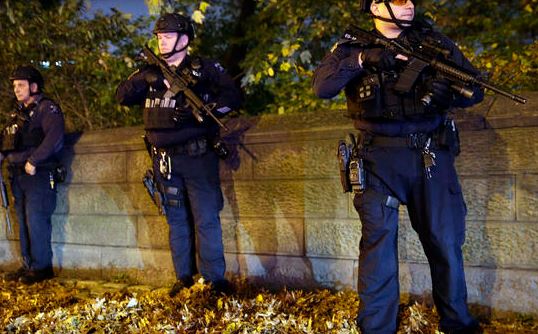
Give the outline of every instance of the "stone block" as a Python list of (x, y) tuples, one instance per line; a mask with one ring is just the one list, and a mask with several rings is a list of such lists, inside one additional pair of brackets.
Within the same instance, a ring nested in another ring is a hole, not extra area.
[(142, 182), (135, 183), (130, 183), (123, 186), (127, 190), (126, 197), (127, 195), (127, 200), (130, 205), (129, 209), (132, 209), (133, 213), (138, 214), (153, 216), (160, 215), (158, 208), (152, 200), (150, 196)]
[[(7, 231), (6, 216), (3, 209), (1, 210), (0, 211), (0, 241), (7, 240), (8, 238)], [(11, 222), (12, 227), (13, 226), (13, 222)], [(11, 218), (10, 221), (12, 220)]]
[(311, 265), (313, 278), (315, 282), (324, 287), (337, 288), (335, 289), (356, 288), (357, 282), (354, 278), (355, 266), (355, 261), (351, 260), (328, 258), (315, 258), (311, 257), (309, 258)]
[(69, 167), (71, 183), (120, 183), (126, 181), (126, 156), (125, 152), (114, 152), (110, 153), (77, 154), (73, 157), (73, 161)]
[(250, 182), (235, 182), (234, 186), (235, 192), (235, 208), (223, 211), (223, 216), (228, 212), (238, 212), (241, 217), (279, 217), (283, 216), (292, 217), (347, 217), (348, 211), (348, 196), (341, 193), (337, 179), (322, 179), (318, 180), (293, 181), (289, 180), (269, 180)]
[(280, 287), (284, 286), (293, 287), (311, 288), (320, 287), (337, 287), (341, 288), (354, 286), (354, 271), (356, 267), (353, 260), (297, 257), (289, 256), (258, 255), (248, 254), (234, 254), (226, 253), (227, 272), (242, 275), (248, 277), (254, 282), (260, 283), (267, 286)]
[(359, 253), (359, 244), (361, 236), (361, 225), (359, 220), (341, 219), (319, 219), (309, 218), (305, 220), (305, 226), (306, 252), (308, 256), (320, 256), (336, 258), (357, 258)]
[(238, 222), (232, 220), (226, 219), (222, 221), (224, 245), (227, 252), (274, 254), (304, 255), (304, 243), (303, 220), (301, 219), (282, 217), (277, 217), (273, 219), (255, 218), (243, 218)]
[(20, 249), (17, 242), (5, 240), (0, 240), (0, 265), (4, 265), (13, 263), (18, 261), (18, 260), (20, 256)]
[(74, 185), (67, 184), (63, 183), (65, 184), (59, 184), (57, 187), (57, 202), (56, 207), (54, 213), (59, 215), (60, 214), (68, 214), (69, 212), (69, 199), (68, 195), (69, 193), (70, 187), (77, 187)]
[(138, 151), (132, 151), (126, 152), (126, 174), (127, 182), (134, 183), (141, 183), (146, 170), (152, 168), (152, 163), (148, 153), (146, 150)]
[[(463, 250), (464, 260), (470, 265), (489, 267), (521, 268), (538, 269), (538, 261), (535, 255), (538, 245), (538, 226), (531, 224), (525, 224), (482, 222), (467, 221), (466, 240), (463, 246)], [(405, 259), (412, 262), (427, 263), (422, 246), (416, 234), (410, 230), (406, 230), (405, 234), (406, 242), (405, 247), (406, 255)]]
[(165, 216), (139, 216), (138, 219), (137, 242), (137, 246), (141, 248), (162, 249), (169, 249), (169, 229)]
[(145, 264), (142, 253), (144, 250), (137, 248), (115, 247), (102, 247), (101, 252), (101, 267), (105, 269), (108, 268), (124, 268), (139, 269), (144, 268)]
[(232, 218), (221, 218), (222, 236), (223, 241), (224, 251), (232, 253), (238, 252), (239, 247), (237, 239), (237, 229), (238, 221)]
[(130, 186), (126, 184), (93, 184), (77, 185), (73, 184), (65, 188), (65, 195), (62, 195), (60, 200), (57, 205), (57, 213), (62, 213), (69, 212), (69, 214), (90, 215), (119, 215), (134, 214), (138, 213), (136, 207), (137, 203), (132, 200), (138, 200), (135, 198), (131, 198)]
[(501, 220), (510, 221), (515, 220), (515, 193), (514, 178), (509, 175), (490, 175), (486, 177), (462, 177), (461, 182), (468, 211), (466, 220)]
[(225, 253), (227, 268), (227, 272), (241, 275), (247, 277), (254, 282), (276, 287), (286, 286), (295, 287), (314, 287), (316, 285), (313, 279), (311, 262), (306, 257), (284, 256), (245, 254), (232, 253)]
[(461, 175), (480, 175), (491, 172), (538, 172), (538, 166), (536, 162), (538, 155), (538, 133), (535, 127), (525, 127), (523, 128), (513, 128), (489, 130), (477, 131), (465, 131), (461, 133), (461, 141), (462, 151), (456, 162), (457, 169)]
[(489, 267), (522, 268), (538, 270), (538, 259), (535, 255), (538, 250), (538, 224), (529, 223), (525, 224), (516, 224), (512, 222), (503, 223), (497, 222), (480, 223), (476, 222), (472, 222), (467, 225), (466, 241), (463, 248), (465, 261), (471, 265), (475, 265)]
[(494, 311), (499, 313), (506, 312), (517, 312), (534, 316), (538, 316), (538, 277), (535, 271), (511, 269), (490, 269), (471, 267), (466, 267), (466, 278), (468, 289), (468, 297), (470, 302), (491, 307)]
[(521, 174), (517, 176), (517, 189), (516, 193), (517, 201), (517, 221), (531, 221), (538, 222), (538, 174)]
[[(471, 303), (490, 307), (496, 311), (507, 311), (524, 313), (534, 315), (538, 315), (538, 277), (534, 271), (511, 269), (490, 269), (479, 267), (465, 267), (465, 272), (468, 294), (468, 302)], [(400, 288), (402, 293), (408, 293), (416, 295), (421, 295), (426, 293), (430, 294), (432, 287), (429, 266), (425, 264), (400, 263)]]
[(252, 146), (255, 153), (259, 160), (253, 164), (253, 174), (255, 178), (313, 178), (338, 177), (338, 165), (335, 156), (336, 148), (336, 144), (334, 140), (313, 140), (311, 141), (302, 141), (266, 144), (261, 144)]
[(109, 216), (75, 215), (53, 215), (52, 220), (53, 227), (52, 236), (52, 241), (56, 243), (113, 246), (123, 246), (132, 247), (136, 246), (136, 217), (132, 216), (117, 216), (113, 215)]
[(75, 269), (101, 269), (101, 257), (102, 247), (100, 246), (76, 245), (74, 244), (52, 243), (53, 253), (53, 265), (58, 268)]

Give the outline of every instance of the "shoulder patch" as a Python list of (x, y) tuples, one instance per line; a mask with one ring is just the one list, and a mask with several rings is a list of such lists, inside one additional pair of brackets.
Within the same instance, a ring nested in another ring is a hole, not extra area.
[(333, 45), (333, 46), (330, 51), (333, 52), (338, 46), (350, 43), (356, 40), (356, 37), (353, 36), (347, 32)]
[(60, 113), (61, 111), (60, 107), (53, 101), (47, 98), (42, 100), (42, 104), (40, 104), (39, 111), (42, 112), (46, 112), (54, 114)]
[(135, 70), (133, 73), (131, 73), (127, 79), (128, 80), (132, 79), (133, 76), (140, 72), (140, 69)]
[(59, 113), (60, 113), (60, 109), (59, 108), (56, 104), (52, 103), (53, 104), (50, 104), (49, 108), (49, 112), (54, 114)]
[(217, 62), (216, 63), (215, 61), (214, 66), (218, 71), (222, 73), (223, 72), (225, 71), (221, 64)]

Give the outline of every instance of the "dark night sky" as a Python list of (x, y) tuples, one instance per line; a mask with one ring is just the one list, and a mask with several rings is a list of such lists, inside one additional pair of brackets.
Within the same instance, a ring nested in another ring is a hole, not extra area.
[(107, 13), (110, 9), (110, 8), (114, 7), (122, 12), (131, 13), (135, 16), (144, 15), (149, 15), (147, 6), (143, 0), (90, 0), (90, 7), (88, 12), (91, 16), (96, 10), (102, 10)]

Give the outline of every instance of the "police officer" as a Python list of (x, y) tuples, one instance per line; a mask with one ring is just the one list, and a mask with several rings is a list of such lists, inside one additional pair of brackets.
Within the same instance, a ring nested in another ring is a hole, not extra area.
[[(466, 208), (454, 166), (455, 156), (458, 152), (457, 131), (448, 113), (452, 107), (467, 107), (483, 100), (483, 92), (478, 87), (468, 87), (474, 94), (472, 98), (464, 98), (454, 93), (449, 82), (433, 71), (423, 70), (411, 88), (406, 91), (399, 90), (397, 85), (411, 59), (394, 53), (377, 45), (356, 45), (351, 35), (346, 34), (333, 51), (326, 55), (314, 73), (313, 89), (320, 98), (332, 98), (344, 88), (348, 107), (348, 112), (360, 134), (361, 156), (364, 164), (366, 189), (355, 192), (354, 204), (362, 222), (362, 237), (360, 245), (358, 290), (361, 302), (357, 321), (362, 333), (395, 333), (397, 329), (397, 317), (399, 301), (398, 258), (397, 250), (398, 208), (401, 203), (407, 206), (412, 226), (417, 233), (429, 262), (432, 278), (434, 301), (440, 316), (440, 329), (446, 333), (474, 333), (480, 330), (477, 321), (470, 315), (467, 305), (467, 295), (461, 246), (464, 242)], [(445, 50), (448, 60), (472, 73), (477, 73), (453, 42), (427, 24), (414, 21), (414, 2), (407, 0), (362, 1), (363, 10), (371, 12), (375, 26), (373, 33), (406, 46), (414, 46), (425, 40), (432, 41)]]
[(7, 157), (9, 172), (19, 226), (20, 247), (23, 263), (21, 268), (6, 275), (7, 280), (19, 280), (26, 284), (30, 284), (53, 278), (51, 235), (51, 217), (56, 206), (56, 183), (54, 171), (58, 165), (57, 157), (63, 146), (64, 140), (64, 118), (59, 106), (43, 94), (44, 80), (39, 71), (34, 66), (19, 66), (12, 74), (10, 78), (17, 101), (17, 107), (7, 125), (2, 132), (2, 158)]
[[(116, 97), (121, 105), (142, 105), (146, 135), (153, 161), (154, 176), (164, 198), (165, 213), (169, 227), (169, 239), (177, 281), (169, 292), (172, 297), (183, 288), (193, 286), (193, 275), (197, 274), (196, 250), (198, 254), (199, 273), (213, 285), (214, 291), (228, 293), (232, 287), (224, 277), (225, 264), (219, 213), (223, 206), (223, 199), (220, 187), (219, 172), (219, 157), (213, 148), (218, 146), (218, 124), (202, 112), (202, 119), (197, 119), (182, 92), (172, 96), (169, 91), (170, 83), (164, 78), (160, 67), (146, 64), (118, 86)], [(157, 21), (153, 31), (157, 38), (160, 56), (170, 68), (180, 75), (186, 68), (195, 79), (191, 85), (192, 91), (206, 103), (215, 103), (214, 116), (221, 117), (240, 106), (241, 98), (240, 92), (219, 63), (188, 54), (187, 49), (194, 36), (194, 27), (189, 18), (175, 13), (163, 14)]]

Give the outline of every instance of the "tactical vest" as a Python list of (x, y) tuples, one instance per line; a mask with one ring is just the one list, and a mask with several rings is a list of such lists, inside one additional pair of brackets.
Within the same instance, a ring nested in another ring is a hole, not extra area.
[[(185, 125), (181, 120), (183, 114), (189, 112), (185, 105), (185, 99), (182, 93), (172, 96), (167, 96), (171, 93), (167, 91), (156, 90), (150, 87), (149, 91), (144, 102), (143, 116), (144, 126), (146, 130), (151, 130), (174, 129)], [(196, 57), (189, 59), (186, 66), (190, 75), (193, 80), (190, 80), (192, 87), (196, 85), (201, 76), (202, 64), (200, 58)]]
[(5, 153), (15, 151), (23, 151), (29, 148), (36, 147), (40, 145), (44, 139), (45, 135), (43, 129), (40, 127), (35, 127), (30, 130), (31, 117), (28, 110), (33, 110), (40, 113), (39, 109), (43, 101), (50, 100), (46, 98), (43, 98), (32, 108), (24, 110), (18, 110), (11, 115), (12, 118), (8, 125), (2, 130), (2, 140), (1, 151)]
[[(390, 71), (374, 71), (365, 67), (362, 74), (348, 83), (345, 88), (346, 97), (349, 116), (354, 119), (375, 120), (404, 120), (411, 116), (430, 113), (444, 112), (444, 110), (436, 110), (425, 106), (421, 99), (428, 93), (425, 83), (433, 77), (428, 71), (423, 71), (415, 83), (409, 90), (405, 91), (398, 89), (404, 84), (405, 76), (400, 75), (405, 71), (405, 66)], [(418, 33), (423, 36), (423, 31)]]

